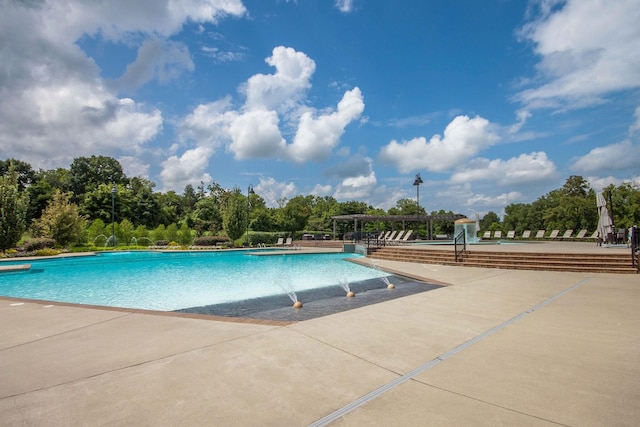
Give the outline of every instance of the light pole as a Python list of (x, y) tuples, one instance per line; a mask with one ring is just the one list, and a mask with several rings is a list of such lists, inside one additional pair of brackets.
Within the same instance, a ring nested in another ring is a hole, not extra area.
[(117, 191), (117, 188), (115, 184), (112, 184), (111, 194), (112, 196), (112, 244), (115, 248), (116, 245), (115, 236), (115, 195)]
[(248, 186), (247, 195), (247, 214), (246, 235), (246, 244), (248, 248), (250, 246), (249, 231), (250, 220), (249, 216), (250, 212), (250, 195), (255, 194), (254, 189), (253, 191), (253, 187), (251, 184)]
[[(419, 214), (420, 205), (419, 200), (419, 187), (423, 182), (423, 181), (419, 173), (417, 173), (413, 185), (416, 186), (417, 194), (417, 213), (416, 215), (418, 218)], [(415, 234), (419, 235), (419, 231)], [(418, 224), (418, 230), (419, 228), (419, 222)]]

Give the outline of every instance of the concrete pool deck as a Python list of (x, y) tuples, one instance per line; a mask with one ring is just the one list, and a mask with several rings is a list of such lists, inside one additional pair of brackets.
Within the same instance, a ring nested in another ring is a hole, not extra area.
[(343, 425), (347, 426), (432, 425), (639, 425), (640, 415), (640, 275), (564, 273), (456, 267), (377, 260), (379, 266), (449, 286), (306, 321), (281, 325), (240, 323), (22, 301), (0, 298), (0, 417), (3, 425), (154, 425), (245, 425), (266, 426)]

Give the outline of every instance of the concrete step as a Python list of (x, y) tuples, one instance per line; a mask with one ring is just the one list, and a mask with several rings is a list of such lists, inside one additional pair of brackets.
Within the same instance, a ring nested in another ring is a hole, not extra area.
[(369, 257), (374, 258), (399, 261), (432, 264), (492, 268), (584, 272), (593, 272), (631, 274), (639, 272), (633, 266), (629, 255), (623, 254), (547, 253), (505, 252), (492, 252), (470, 251), (463, 254), (456, 263), (453, 250), (420, 250), (408, 248), (384, 247), (371, 252)]

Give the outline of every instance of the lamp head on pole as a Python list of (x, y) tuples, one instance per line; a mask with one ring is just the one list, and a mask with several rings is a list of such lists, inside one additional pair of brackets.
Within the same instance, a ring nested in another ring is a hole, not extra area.
[(113, 194), (117, 193), (117, 188), (115, 184), (113, 184), (111, 191), (112, 195)]
[(416, 186), (418, 186), (423, 183), (423, 181), (419, 173), (417, 173), (413, 185)]
[(248, 190), (247, 194), (255, 194), (254, 190), (252, 185), (251, 184), (248, 186)]

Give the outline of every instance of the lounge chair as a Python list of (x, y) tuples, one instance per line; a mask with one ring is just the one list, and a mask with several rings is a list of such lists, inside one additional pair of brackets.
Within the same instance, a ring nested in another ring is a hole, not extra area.
[(483, 235), (483, 239), (490, 239), (491, 237), (491, 231), (485, 231)]
[(395, 237), (397, 233), (397, 229), (396, 231), (392, 231), (390, 235), (388, 237), (387, 236), (385, 240), (390, 241), (394, 240)]
[(508, 230), (507, 237), (509, 239), (514, 239), (515, 237), (515, 230), (510, 230), (509, 232)]
[(389, 237), (391, 233), (391, 231), (387, 231), (381, 239), (382, 240), (388, 240)]
[(291, 237), (287, 237), (285, 242), (284, 246), (292, 246), (292, 239)]
[(529, 239), (531, 234), (531, 230), (524, 230), (522, 234), (522, 238), (525, 239)]
[(576, 235), (576, 239), (584, 239), (587, 233), (587, 229), (583, 229)]
[(390, 244), (399, 244), (400, 241), (405, 232), (404, 230), (401, 230), (396, 236), (394, 239), (389, 241)]
[(535, 236), (536, 239), (540, 239), (544, 238), (544, 235), (546, 230), (542, 229), (543, 230), (538, 230)]
[(559, 234), (559, 230), (555, 229), (557, 230), (553, 230), (549, 236), (547, 238), (551, 239), (555, 239), (557, 238)]
[(493, 237), (498, 239), (502, 238), (502, 231), (500, 230), (496, 230)]
[(573, 230), (571, 229), (569, 229), (565, 231), (561, 239), (567, 239), (571, 238), (572, 233), (573, 235)]
[(279, 237), (275, 245), (276, 246), (283, 246), (284, 242), (284, 238), (280, 237)]
[(407, 230), (407, 231), (401, 241), (406, 243), (411, 237), (413, 233), (413, 230), (409, 229), (411, 230)]
[(597, 230), (593, 232), (591, 236), (587, 238), (587, 239), (591, 240), (596, 241), (598, 237), (598, 230)]

